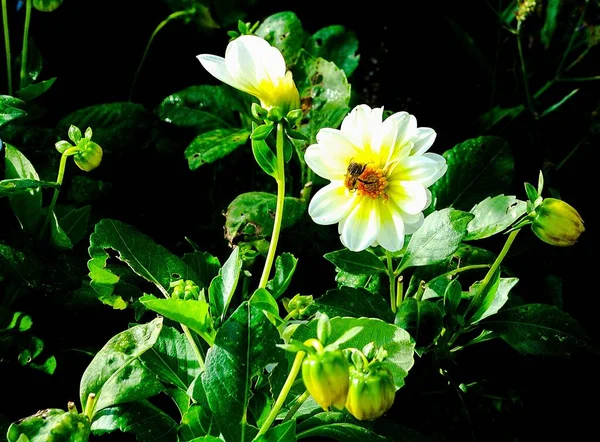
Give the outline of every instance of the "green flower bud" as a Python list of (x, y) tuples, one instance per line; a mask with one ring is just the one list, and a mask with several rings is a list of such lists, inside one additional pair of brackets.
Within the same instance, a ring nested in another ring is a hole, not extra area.
[(343, 410), (349, 386), (348, 365), (344, 356), (341, 350), (335, 350), (307, 355), (302, 364), (302, 375), (305, 386), (316, 402), (322, 407), (324, 411), (328, 411), (332, 405), (339, 410)]
[(545, 198), (539, 206), (535, 209), (533, 221), (531, 227), (536, 236), (545, 242), (551, 245), (564, 247), (573, 245), (585, 230), (581, 216), (572, 206), (561, 200), (553, 198)]
[(74, 161), (79, 168), (87, 172), (91, 171), (100, 165), (103, 154), (102, 148), (96, 143), (86, 138), (82, 138), (77, 144), (79, 151), (74, 157)]
[(395, 397), (395, 386), (393, 380), (393, 376), (389, 370), (378, 364), (366, 373), (358, 370), (354, 367), (350, 367), (349, 372), (350, 381), (347, 399), (345, 405), (347, 410), (357, 419), (362, 421), (375, 419), (381, 416), (392, 407)]

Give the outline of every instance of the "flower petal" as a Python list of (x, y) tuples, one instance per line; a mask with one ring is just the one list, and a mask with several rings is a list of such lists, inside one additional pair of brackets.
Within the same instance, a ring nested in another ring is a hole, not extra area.
[(392, 204), (386, 204), (380, 206), (381, 225), (379, 234), (377, 237), (377, 243), (387, 250), (394, 252), (400, 250), (404, 244), (404, 240), (405, 228), (403, 218), (400, 211)]
[(346, 216), (357, 202), (358, 194), (350, 194), (343, 184), (343, 181), (334, 181), (329, 184), (318, 191), (310, 201), (308, 209), (308, 213), (317, 224), (326, 225), (334, 224), (338, 222)]
[(358, 105), (344, 119), (341, 126), (341, 132), (345, 134), (354, 144), (364, 150), (367, 155), (372, 155), (371, 147), (373, 135), (379, 130), (382, 122), (383, 108), (376, 108), (372, 109), (366, 105)]
[(416, 118), (412, 115), (406, 112), (398, 112), (387, 118), (392, 119), (396, 121), (398, 131), (397, 136), (397, 141), (403, 147), (413, 137), (417, 130), (417, 123)]
[(417, 214), (426, 208), (428, 200), (426, 188), (421, 183), (410, 181), (402, 181), (394, 180), (389, 182), (386, 192), (392, 201), (401, 209), (409, 214)]
[(209, 54), (199, 54), (197, 57), (201, 64), (208, 72), (219, 80), (233, 87), (241, 90), (245, 92), (250, 92), (241, 86), (237, 80), (230, 75), (225, 64), (225, 58)]
[(402, 160), (393, 170), (389, 175), (389, 181), (412, 181), (417, 182), (427, 187), (433, 183), (442, 176), (446, 168), (446, 163), (444, 158), (436, 154), (426, 154), (422, 156), (410, 156)]
[(436, 138), (437, 134), (433, 129), (425, 127), (421, 127), (416, 130), (416, 134), (412, 136), (412, 140), (414, 144), (413, 149), (412, 147), (411, 155), (420, 155), (427, 151), (432, 145)]
[(350, 251), (360, 251), (364, 250), (372, 244), (378, 237), (380, 226), (379, 202), (369, 197), (363, 197), (360, 202), (352, 210), (344, 222), (341, 231), (341, 241)]
[(335, 157), (331, 157), (327, 152), (327, 147), (319, 144), (312, 144), (307, 149), (304, 158), (307, 165), (318, 175), (324, 178), (332, 181), (337, 180), (343, 180), (347, 172), (347, 164), (345, 165), (339, 161)]

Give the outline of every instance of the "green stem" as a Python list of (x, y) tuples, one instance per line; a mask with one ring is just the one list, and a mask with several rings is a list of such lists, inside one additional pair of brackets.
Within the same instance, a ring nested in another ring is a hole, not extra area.
[(29, 31), (31, 15), (32, 7), (32, 0), (26, 0), (26, 11), (24, 28), (23, 41), (22, 51), (21, 58), (20, 83), (20, 88), (25, 87), (27, 76), (27, 64)]
[(594, 76), (592, 77), (587, 77), (567, 78), (562, 78), (558, 79), (558, 81), (563, 82), (580, 82), (595, 81), (600, 80), (600, 76)]
[(294, 382), (300, 370), (305, 354), (303, 351), (299, 351), (296, 355), (292, 367), (284, 385), (271, 411), (254, 439), (255, 440), (267, 432), (273, 423), (285, 401)]
[(532, 99), (529, 88), (529, 84), (525, 61), (522, 47), (521, 36), (520, 30), (521, 30), (522, 21), (518, 21), (516, 34), (518, 51), (520, 62), (524, 91), (526, 98), (526, 106), (530, 113), (535, 117), (535, 112)]
[(131, 101), (136, 85), (141, 70), (154, 39), (160, 30), (165, 26), (171, 21), (178, 18), (191, 14), (193, 11), (177, 11), (171, 14), (164, 20), (159, 24), (153, 32), (147, 44), (142, 57), (135, 74), (130, 91), (129, 97), (129, 101)]
[(65, 150), (62, 155), (60, 161), (56, 182), (60, 186), (56, 188), (55, 187), (52, 199), (47, 211), (46, 217), (44, 221), (42, 228), (39, 233), (39, 238), (42, 237), (48, 225), (57, 201), (64, 177), (66, 168), (66, 164), (68, 157), (79, 151), (79, 148), (75, 147), (70, 148)]
[(276, 209), (273, 230), (264, 268), (259, 284), (259, 288), (265, 288), (267, 284), (270, 273), (275, 257), (276, 250), (281, 228), (283, 217), (284, 202), (285, 194), (285, 167), (283, 150), (284, 138), (284, 129), (283, 125), (280, 121), (277, 125), (276, 152), (277, 158), (277, 174), (276, 178), (277, 186), (277, 192)]
[(303, 394), (299, 396), (296, 402), (293, 407), (290, 408), (290, 409), (284, 418), (282, 422), (285, 422), (291, 419), (305, 401), (310, 397), (310, 394), (307, 389)]
[[(556, 73), (556, 77), (560, 76), (562, 72), (562, 69), (569, 55), (575, 40), (578, 31), (581, 27), (583, 23), (589, 2), (589, 0), (585, 0), (585, 4), (580, 17), (571, 35), (569, 42), (558, 67)], [(572, 66), (568, 67), (571, 68)]]
[(391, 307), (393, 313), (396, 313), (397, 308), (396, 301), (396, 278), (394, 272), (393, 265), (392, 256), (390, 251), (386, 250), (387, 271), (389, 280), (390, 303)]
[(10, 40), (8, 22), (7, 4), (7, 0), (2, 0), (2, 13), (3, 21), (4, 37), (6, 57), (7, 73), (8, 90), (8, 94), (12, 96), (13, 95), (12, 80), (12, 64), (11, 55)]
[(399, 308), (403, 301), (404, 295), (404, 290), (403, 279), (404, 277), (402, 275), (397, 277), (396, 282), (396, 310)]
[(491, 266), (488, 264), (476, 264), (478, 265), (473, 265), (461, 267), (455, 269), (438, 276), (444, 276), (448, 277), (453, 276), (462, 272), (467, 271), (481, 269), (488, 268)]
[(511, 232), (508, 237), (501, 251), (492, 265), (488, 271), (482, 282), (479, 292), (481, 293), (485, 292), (485, 289), (490, 282), (493, 276), (500, 266), (504, 258), (505, 258), (517, 235), (520, 231), (520, 228)]
[(88, 396), (85, 406), (84, 410), (84, 414), (89, 420), (91, 422), (93, 417), (93, 413), (96, 401), (96, 394), (91, 392)]

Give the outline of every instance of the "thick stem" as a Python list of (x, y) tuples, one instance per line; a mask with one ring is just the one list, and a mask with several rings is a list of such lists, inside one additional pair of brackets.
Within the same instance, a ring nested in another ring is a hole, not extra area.
[(517, 32), (516, 34), (518, 51), (520, 62), (523, 84), (524, 91), (526, 99), (526, 106), (530, 113), (535, 117), (535, 111), (532, 99), (529, 88), (529, 83), (525, 61), (522, 46), (520, 30), (521, 30), (522, 21), (519, 21), (517, 25)]
[(397, 308), (396, 299), (396, 284), (392, 258), (391, 252), (387, 250), (386, 251), (387, 270), (389, 281), (390, 305), (393, 313), (396, 313)]
[(8, 90), (8, 94), (12, 96), (13, 95), (12, 80), (12, 64), (10, 43), (10, 39), (8, 23), (7, 0), (2, 0), (2, 14), (4, 34), (5, 51), (6, 55), (7, 74)]
[(170, 15), (158, 25), (151, 35), (151, 36), (147, 44), (142, 57), (135, 74), (130, 91), (129, 97), (129, 101), (131, 101), (136, 85), (141, 70), (154, 39), (160, 30), (165, 26), (171, 21), (178, 18), (188, 15), (192, 12), (188, 11), (176, 11)]
[(26, 0), (26, 11), (24, 28), (23, 41), (22, 51), (21, 58), (20, 83), (20, 88), (25, 87), (27, 76), (27, 67), (28, 47), (29, 31), (31, 15), (32, 7), (32, 0)]
[(277, 174), (276, 178), (277, 186), (277, 192), (276, 209), (273, 230), (264, 268), (260, 279), (259, 288), (265, 288), (267, 284), (272, 266), (274, 261), (283, 218), (283, 214), (285, 193), (285, 166), (283, 150), (284, 136), (284, 128), (281, 122), (277, 124), (276, 152), (277, 158)]
[(303, 351), (299, 351), (296, 355), (292, 367), (284, 385), (271, 411), (254, 439), (255, 440), (267, 432), (275, 420), (288, 395), (291, 388), (300, 370), (305, 354)]

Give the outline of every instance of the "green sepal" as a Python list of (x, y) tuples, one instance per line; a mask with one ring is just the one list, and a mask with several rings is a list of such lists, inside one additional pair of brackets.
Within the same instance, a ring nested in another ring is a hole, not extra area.
[(273, 124), (269, 122), (269, 123), (258, 126), (255, 128), (250, 136), (251, 139), (256, 141), (265, 140), (273, 130), (274, 126)]

